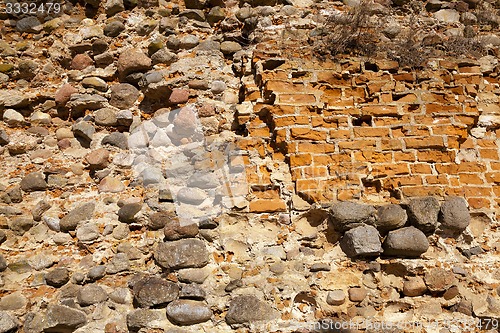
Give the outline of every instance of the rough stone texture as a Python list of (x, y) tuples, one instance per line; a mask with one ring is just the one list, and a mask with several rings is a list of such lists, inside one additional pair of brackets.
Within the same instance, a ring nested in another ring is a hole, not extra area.
[(330, 305), (336, 306), (341, 305), (345, 303), (345, 298), (346, 296), (344, 291), (342, 290), (335, 290), (328, 292), (326, 300), (326, 302)]
[(49, 271), (45, 276), (45, 280), (48, 285), (55, 287), (60, 287), (64, 285), (69, 281), (70, 277), (69, 272), (67, 268), (59, 267), (61, 268), (55, 268)]
[(440, 210), (440, 206), (438, 200), (433, 197), (424, 197), (420, 198), (416, 198), (411, 200), (408, 206), (409, 219), (411, 224), (425, 233), (429, 233), (434, 232), (436, 228), (438, 223), (438, 215)]
[(345, 233), (340, 242), (343, 251), (350, 257), (377, 256), (383, 251), (381, 245), (380, 236), (376, 228), (372, 226), (368, 225), (359, 226), (349, 230)]
[(420, 230), (414, 227), (407, 227), (395, 230), (389, 232), (383, 244), (384, 251), (384, 255), (407, 257), (418, 257), (429, 249), (429, 243), (425, 234)]
[(253, 323), (261, 321), (267, 321), (275, 319), (278, 316), (277, 311), (265, 302), (252, 295), (245, 295), (241, 296), (238, 296), (231, 300), (225, 319), (227, 323), (231, 325), (236, 324), (249, 323)]
[(124, 77), (132, 73), (137, 72), (144, 71), (150, 68), (151, 64), (151, 59), (141, 51), (136, 49), (132, 49), (121, 53), (118, 60), (117, 67), (120, 76)]
[(142, 207), (142, 203), (130, 203), (122, 206), (118, 211), (118, 217), (119, 221), (127, 223), (131, 223), (135, 221), (135, 215), (140, 211)]
[(439, 292), (443, 292), (450, 288), (456, 281), (454, 274), (450, 271), (442, 268), (434, 268), (426, 272), (424, 279), (427, 287), (432, 293)]
[(199, 231), (199, 227), (196, 223), (186, 224), (181, 224), (177, 217), (166, 217), (157, 215), (153, 218), (157, 225), (162, 221), (161, 223), (164, 223), (164, 230), (165, 239), (170, 241), (177, 240), (184, 238), (189, 238), (196, 237)]
[(0, 332), (2, 333), (6, 333), (15, 332), (19, 325), (18, 321), (11, 315), (5, 311), (0, 311)]
[(86, 221), (91, 219), (93, 215), (95, 208), (95, 203), (91, 202), (88, 202), (73, 209), (60, 220), (60, 225), (61, 231), (68, 231), (75, 230), (77, 226), (80, 222)]
[(373, 225), (375, 223), (376, 215), (376, 209), (372, 206), (351, 202), (337, 202), (332, 205), (329, 210), (329, 220), (335, 229), (342, 232), (359, 226), (363, 224), (369, 224)]
[(161, 319), (161, 315), (158, 311), (146, 309), (138, 309), (128, 313), (126, 318), (127, 324), (128, 329), (133, 332), (137, 332), (142, 328), (147, 327), (150, 323)]
[(459, 197), (447, 197), (443, 203), (442, 202), (441, 209), (439, 219), (441, 223), (440, 228), (455, 234), (463, 232), (467, 227), (470, 223), (471, 218), (466, 202), (463, 198)]
[(45, 176), (41, 173), (39, 172), (35, 172), (27, 175), (21, 180), (20, 185), (21, 189), (26, 192), (38, 191), (42, 191), (47, 189), (47, 184), (45, 180)]
[(146, 308), (164, 305), (173, 301), (179, 296), (179, 288), (176, 284), (157, 277), (147, 277), (135, 283), (133, 288), (134, 298), (140, 308), (141, 307)]
[(156, 262), (162, 267), (169, 270), (184, 268), (198, 268), (207, 265), (208, 261), (208, 253), (204, 242), (196, 239), (186, 239), (164, 243), (160, 243), (155, 250), (154, 255)]
[(410, 277), (404, 282), (403, 291), (403, 295), (411, 297), (420, 296), (424, 295), (427, 290), (427, 287), (424, 281), (420, 276), (415, 276), (417, 277)]
[(135, 102), (140, 94), (138, 90), (132, 85), (125, 83), (120, 84), (111, 86), (111, 98), (109, 102), (111, 105), (120, 109), (126, 109), (132, 107)]
[(399, 205), (385, 205), (387, 206), (382, 206), (377, 209), (377, 218), (375, 226), (381, 233), (385, 233), (391, 230), (397, 229), (403, 227), (407, 220), (407, 214), (405, 210)]
[(191, 300), (177, 300), (172, 302), (168, 305), (166, 309), (169, 320), (178, 325), (192, 325), (208, 321), (212, 317), (212, 312), (208, 306), (204, 302)]
[(88, 306), (94, 304), (103, 302), (108, 299), (108, 295), (105, 290), (101, 287), (93, 284), (89, 284), (81, 288), (78, 292), (77, 297), (78, 303), (82, 306)]
[(66, 306), (58, 305), (49, 305), (46, 316), (45, 327), (44, 332), (60, 332), (73, 331), (78, 328), (86, 324), (87, 322), (86, 316), (84, 312)]

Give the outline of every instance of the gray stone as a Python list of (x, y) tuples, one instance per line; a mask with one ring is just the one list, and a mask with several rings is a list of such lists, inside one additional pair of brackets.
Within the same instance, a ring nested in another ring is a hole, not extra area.
[(221, 52), (225, 55), (231, 55), (241, 50), (243, 50), (242, 49), (241, 45), (235, 42), (229, 41), (225, 41), (221, 43), (220, 48)]
[(102, 143), (103, 145), (108, 144), (119, 148), (124, 150), (128, 149), (128, 144), (126, 135), (122, 133), (118, 132), (113, 132), (103, 138)]
[(94, 114), (94, 120), (97, 125), (104, 126), (114, 126), (117, 124), (116, 111), (110, 108), (104, 108), (97, 110)]
[(95, 94), (72, 94), (67, 106), (71, 108), (73, 112), (78, 114), (82, 113), (86, 110), (97, 110), (105, 107), (107, 103), (107, 99), (105, 97)]
[(0, 298), (0, 310), (14, 310), (23, 309), (27, 306), (28, 301), (25, 296), (23, 296), (22, 292), (18, 291), (17, 292), (13, 292), (9, 294), (5, 295)]
[(45, 327), (44, 332), (59, 333), (73, 332), (76, 329), (80, 327), (85, 325), (87, 322), (86, 316), (84, 312), (66, 306), (58, 305), (49, 305), (48, 308), (45, 320)]
[(17, 328), (19, 327), (19, 322), (12, 316), (7, 312), (3, 311), (0, 311), (0, 333), (12, 333), (17, 332)]
[(197, 268), (206, 266), (209, 260), (208, 256), (208, 252), (204, 242), (196, 239), (185, 239), (181, 240), (165, 243), (160, 243), (155, 250), (154, 255), (156, 262), (162, 267), (168, 270), (171, 270), (185, 268)]
[(153, 64), (164, 64), (169, 66), (178, 60), (178, 56), (174, 53), (170, 52), (167, 48), (163, 48), (155, 52), (151, 57), (151, 59)]
[(86, 121), (81, 121), (73, 125), (72, 130), (75, 136), (80, 138), (87, 142), (91, 143), (95, 130), (94, 126), (90, 123)]
[(442, 9), (434, 13), (434, 17), (440, 21), (447, 23), (455, 23), (460, 21), (460, 13), (457, 11), (453, 9)]
[(138, 35), (142, 36), (146, 36), (152, 33), (158, 24), (158, 21), (153, 19), (146, 19), (142, 21), (136, 26), (136, 31)]
[(212, 8), (211, 8), (209, 12), (206, 17), (208, 23), (212, 26), (219, 22), (225, 18), (225, 13), (223, 9), (221, 7), (217, 6)]
[(106, 273), (109, 274), (115, 274), (124, 271), (128, 270), (130, 268), (130, 264), (127, 255), (123, 253), (117, 253), (113, 258), (106, 266)]
[(77, 207), (72, 210), (65, 216), (60, 220), (60, 225), (61, 231), (71, 231), (76, 229), (77, 225), (81, 222), (91, 220), (95, 209), (95, 203), (91, 202), (88, 202)]
[(112, 234), (112, 236), (116, 239), (121, 240), (127, 238), (129, 233), (130, 233), (130, 229), (128, 225), (127, 224), (123, 224), (121, 223), (113, 229)]
[(328, 292), (326, 302), (330, 305), (336, 306), (344, 304), (346, 296), (344, 291), (339, 289), (335, 290)]
[(160, 312), (154, 310), (146, 309), (140, 309), (133, 311), (129, 312), (126, 317), (127, 325), (128, 329), (133, 332), (137, 332), (142, 328), (148, 327), (149, 324), (154, 321), (158, 321), (162, 319)]
[(199, 226), (195, 223), (188, 224), (180, 223), (178, 217), (155, 216), (155, 218), (163, 218), (164, 224), (164, 234), (166, 240), (178, 240), (184, 238), (191, 238), (196, 236), (199, 231)]
[(200, 323), (205, 322), (211, 319), (212, 313), (210, 309), (205, 303), (201, 301), (189, 300), (177, 300), (172, 302), (167, 306), (166, 310), (169, 320), (175, 324), (180, 325), (192, 325)]
[(422, 197), (410, 200), (408, 207), (408, 215), (410, 223), (417, 228), (421, 230), (425, 233), (430, 233), (434, 232), (438, 224), (438, 217), (440, 209), (439, 203), (437, 199), (433, 197)]
[(127, 288), (115, 288), (109, 295), (110, 300), (114, 302), (119, 304), (123, 304), (132, 303), (132, 295), (129, 289)]
[(8, 266), (8, 264), (5, 258), (1, 253), (0, 256), (0, 272), (5, 271)]
[(375, 225), (380, 232), (385, 233), (391, 230), (403, 227), (407, 220), (407, 214), (405, 210), (399, 205), (392, 204), (390, 205), (382, 206), (377, 209), (377, 219)]
[(179, 13), (179, 17), (186, 17), (189, 19), (190, 19), (202, 22), (205, 21), (205, 15), (203, 11), (202, 10), (192, 9), (187, 9)]
[(19, 218), (14, 218), (10, 220), (9, 221), (9, 229), (10, 229), (17, 235), (22, 235), (26, 232), (30, 230), (34, 225), (34, 222), (32, 218), (24, 217), (17, 217)]
[(119, 221), (127, 223), (131, 223), (135, 221), (135, 215), (141, 211), (142, 207), (142, 203), (131, 203), (127, 204), (124, 204), (118, 211), (118, 217)]
[(147, 277), (136, 282), (133, 287), (134, 299), (140, 307), (146, 308), (164, 305), (177, 299), (179, 294), (179, 287), (175, 283), (167, 281), (167, 280), (155, 277)]
[(18, 127), (23, 125), (25, 120), (22, 114), (13, 109), (8, 109), (4, 111), (3, 116), (3, 121), (10, 127)]
[(10, 142), (10, 138), (8, 134), (2, 129), (0, 129), (0, 146), (2, 146), (6, 145)]
[(177, 194), (177, 200), (180, 202), (194, 205), (198, 205), (200, 204), (208, 198), (208, 195), (202, 190), (198, 188), (188, 187), (184, 187), (179, 190)]
[(76, 232), (76, 236), (79, 241), (83, 243), (91, 243), (98, 239), (100, 235), (98, 225), (92, 222), (89, 222), (77, 227)]
[(181, 282), (202, 284), (207, 278), (211, 272), (210, 269), (204, 268), (191, 268), (187, 269), (183, 269), (178, 271), (178, 277)]
[(24, 33), (38, 33), (42, 31), (43, 27), (39, 20), (34, 16), (31, 16), (20, 19), (16, 24), (16, 28), (19, 32)]
[(376, 220), (376, 212), (377, 212), (373, 206), (351, 202), (336, 202), (329, 208), (329, 222), (331, 223), (335, 230), (342, 232), (365, 224), (374, 225)]
[(470, 224), (471, 218), (465, 199), (461, 197), (447, 197), (441, 206), (439, 220), (441, 223), (440, 228), (445, 231), (450, 232), (456, 234), (462, 233), (467, 227)]
[(136, 88), (130, 84), (126, 83), (120, 83), (122, 84), (113, 85), (111, 88), (111, 98), (109, 103), (114, 106), (120, 109), (127, 109), (132, 107), (138, 98), (140, 94)]
[(384, 250), (384, 255), (407, 257), (418, 257), (427, 251), (429, 244), (426, 235), (420, 230), (414, 227), (406, 227), (396, 230), (390, 231), (387, 236), (383, 244)]
[(109, 88), (108, 87), (107, 83), (102, 79), (97, 77), (87, 77), (83, 79), (81, 83), (84, 87), (88, 88), (92, 88), (101, 91), (105, 91)]
[[(220, 183), (220, 181), (215, 173), (207, 172), (195, 172), (188, 180), (188, 184), (186, 184), (190, 187), (197, 187), (203, 189), (210, 189), (218, 187)], [(168, 177), (169, 170), (166, 170), (167, 175)]]
[(114, 15), (125, 10), (125, 8), (123, 0), (107, 0), (104, 5), (104, 8), (107, 16), (109, 17)]
[[(160, 168), (152, 167), (148, 168), (147, 168), (141, 172), (140, 179), (141, 177), (144, 186), (147, 187), (145, 186), (161, 183), (165, 180), (164, 179), (162, 172)], [(157, 133), (161, 132), (162, 131), (158, 131)]]
[(341, 239), (340, 244), (343, 251), (350, 257), (378, 256), (382, 251), (380, 236), (376, 228), (370, 225), (362, 225), (355, 228), (348, 230)]
[(87, 274), (87, 279), (92, 282), (96, 281), (102, 278), (106, 275), (106, 267), (103, 265), (98, 265), (100, 266), (96, 266), (90, 269)]
[(116, 20), (109, 23), (105, 26), (103, 31), (105, 36), (112, 37), (117, 37), (121, 32), (125, 30), (125, 25), (120, 21)]
[(225, 91), (227, 87), (225, 82), (217, 80), (216, 80), (211, 83), (211, 87), (210, 88), (213, 94), (219, 94)]
[(137, 49), (128, 49), (130, 50), (125, 50), (120, 54), (117, 65), (117, 68), (120, 76), (123, 77), (135, 72), (139, 72), (147, 70), (151, 67), (151, 59), (141, 51)]
[(36, 111), (31, 115), (30, 119), (30, 123), (33, 125), (48, 125), (51, 123), (52, 119), (50, 115), (46, 113), (40, 111)]
[(199, 39), (197, 36), (193, 35), (188, 35), (184, 37), (183, 37), (180, 42), (180, 48), (185, 49), (191, 49), (195, 47), (199, 44)]
[(181, 299), (185, 299), (204, 300), (206, 297), (206, 293), (204, 289), (200, 286), (197, 284), (184, 284), (181, 286), (181, 290), (179, 294), (179, 298)]
[(277, 318), (280, 313), (265, 302), (252, 295), (243, 295), (234, 298), (230, 303), (228, 311), (225, 318), (226, 322), (230, 325), (237, 324), (252, 323), (262, 321), (269, 321)]
[(70, 277), (69, 272), (67, 268), (60, 267), (50, 270), (45, 276), (45, 280), (47, 284), (47, 285), (52, 286), (58, 288), (64, 285), (69, 281)]
[(21, 181), (20, 184), (21, 189), (26, 192), (38, 191), (42, 191), (47, 189), (47, 184), (45, 180), (45, 178), (43, 174), (39, 172), (33, 172), (24, 177)]
[(89, 284), (84, 286), (78, 291), (77, 298), (78, 303), (82, 306), (87, 306), (98, 303), (104, 302), (108, 299), (108, 295), (105, 290), (101, 287), (97, 285), (93, 284)]

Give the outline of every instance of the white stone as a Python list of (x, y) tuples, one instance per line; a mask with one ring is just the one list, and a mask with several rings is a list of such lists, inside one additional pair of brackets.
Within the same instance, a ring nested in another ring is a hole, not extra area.
[(20, 113), (13, 109), (7, 109), (6, 111), (5, 109), (3, 116), (3, 120), (8, 126), (15, 127), (22, 125), (24, 121), (24, 117)]

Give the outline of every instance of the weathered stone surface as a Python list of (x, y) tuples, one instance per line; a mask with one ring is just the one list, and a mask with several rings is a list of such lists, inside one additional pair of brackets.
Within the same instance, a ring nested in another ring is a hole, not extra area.
[(391, 230), (403, 227), (407, 220), (407, 214), (405, 210), (399, 205), (385, 205), (387, 206), (382, 206), (377, 209), (377, 219), (375, 225), (381, 233), (385, 233)]
[(45, 180), (45, 176), (40, 172), (34, 172), (27, 175), (21, 180), (20, 185), (21, 189), (26, 192), (38, 191), (42, 191), (47, 189), (47, 184)]
[(94, 126), (88, 122), (84, 121), (82, 121), (73, 125), (72, 130), (75, 136), (76, 136), (82, 139), (87, 142), (91, 142), (92, 141), (95, 130)]
[(201, 301), (189, 300), (177, 300), (172, 302), (168, 305), (166, 309), (169, 320), (178, 325), (192, 325), (208, 321), (212, 317), (212, 312), (209, 307), (205, 303)]
[(341, 239), (340, 244), (343, 251), (350, 257), (373, 256), (378, 256), (383, 251), (381, 245), (380, 236), (376, 228), (370, 225), (362, 225), (355, 228), (348, 230)]
[(124, 204), (118, 211), (118, 217), (119, 221), (127, 223), (131, 223), (135, 221), (135, 217), (137, 213), (139, 213), (142, 208), (142, 203), (130, 203), (128, 204)]
[(99, 184), (98, 188), (99, 192), (106, 193), (106, 192), (111, 193), (117, 193), (121, 192), (125, 190), (125, 185), (117, 178), (109, 176), (103, 178)]
[(263, 321), (269, 321), (278, 318), (278, 312), (265, 302), (252, 295), (244, 295), (236, 297), (230, 302), (228, 311), (225, 318), (226, 322), (231, 325), (235, 324), (252, 323)]
[(19, 327), (19, 323), (15, 318), (7, 312), (5, 311), (0, 311), (0, 333), (7, 333), (16, 332), (18, 327)]
[(61, 231), (71, 231), (76, 229), (77, 225), (81, 222), (86, 221), (92, 219), (93, 214), (95, 209), (95, 203), (91, 202), (88, 202), (77, 207), (72, 210), (67, 214), (60, 220), (60, 225)]
[(326, 302), (330, 305), (336, 306), (341, 305), (345, 303), (345, 298), (346, 296), (344, 291), (339, 289), (337, 290), (335, 290), (328, 292), (326, 300)]
[(93, 65), (93, 60), (86, 54), (77, 54), (73, 59), (71, 63), (71, 67), (72, 69), (81, 70)]
[(0, 256), (0, 272), (5, 271), (8, 266), (7, 262), (5, 258), (1, 253)]
[(440, 228), (444, 230), (455, 234), (463, 232), (467, 227), (470, 224), (471, 218), (465, 199), (458, 197), (447, 197), (441, 206), (439, 220), (441, 223)]
[(135, 283), (133, 288), (134, 298), (139, 306), (145, 308), (163, 306), (177, 299), (179, 294), (179, 287), (175, 283), (156, 277), (148, 277), (143, 279), (142, 279)]
[(59, 332), (71, 332), (87, 323), (86, 316), (84, 312), (66, 306), (58, 305), (49, 305), (46, 316), (45, 321), (45, 327), (44, 332), (50, 332), (54, 333)]
[(157, 215), (155, 219), (156, 224), (164, 223), (164, 234), (166, 240), (178, 240), (184, 238), (190, 238), (194, 237), (198, 234), (199, 230), (198, 224), (194, 223), (188, 224), (181, 223), (177, 217), (173, 217), (162, 215), (163, 216)]
[(51, 270), (45, 275), (45, 280), (48, 286), (49, 285), (58, 288), (64, 285), (69, 281), (70, 277), (68, 269), (63, 267), (59, 267)]
[(86, 162), (88, 163), (92, 171), (93, 170), (99, 170), (104, 168), (108, 166), (109, 162), (109, 152), (108, 150), (103, 148), (99, 148), (99, 149), (93, 151), (87, 154), (85, 157)]
[(403, 294), (406, 296), (412, 297), (424, 295), (427, 290), (427, 286), (425, 284), (424, 280), (419, 276), (414, 276), (416, 277), (408, 277), (406, 281), (404, 283), (403, 290)]
[(384, 250), (384, 255), (407, 257), (417, 257), (426, 252), (429, 247), (429, 243), (425, 234), (420, 230), (414, 227), (408, 227), (390, 231), (387, 236), (383, 244)]
[(142, 328), (148, 327), (150, 323), (161, 320), (161, 315), (158, 311), (147, 309), (138, 309), (127, 313), (126, 320), (128, 329), (133, 332), (137, 332)]
[(94, 304), (103, 302), (108, 299), (108, 295), (104, 289), (100, 286), (94, 284), (90, 284), (82, 287), (78, 292), (77, 297), (78, 303), (82, 306), (88, 306)]
[(13, 109), (8, 109), (3, 112), (3, 121), (10, 127), (18, 127), (23, 125), (25, 120), (21, 113), (20, 113)]
[(55, 96), (55, 100), (56, 104), (61, 105), (66, 105), (66, 103), (70, 100), (72, 95), (78, 92), (78, 91), (73, 85), (69, 84), (65, 84), (56, 92)]
[(121, 32), (125, 30), (125, 25), (121, 22), (117, 20), (113, 21), (112, 21), (105, 26), (103, 30), (104, 34), (105, 35), (111, 37), (117, 37)]
[(342, 232), (359, 226), (365, 224), (371, 225), (375, 224), (377, 210), (373, 206), (355, 203), (353, 202), (337, 202), (332, 205), (329, 210), (329, 221), (335, 229)]
[(111, 105), (120, 109), (127, 109), (133, 106), (136, 101), (140, 95), (139, 91), (132, 85), (127, 83), (120, 83), (122, 84), (113, 85), (111, 88), (111, 98), (109, 102)]
[(0, 146), (2, 146), (6, 145), (10, 142), (10, 138), (8, 134), (2, 129), (0, 129)]
[(437, 226), (438, 222), (438, 215), (440, 210), (440, 206), (438, 200), (433, 197), (422, 197), (420, 198), (415, 198), (410, 201), (408, 206), (409, 220), (412, 225), (421, 230), (425, 233), (429, 233), (434, 232)]
[(117, 132), (113, 132), (103, 138), (102, 143), (103, 145), (108, 144), (125, 150), (128, 148), (128, 144), (126, 135), (122, 133)]
[(34, 222), (32, 218), (26, 217), (20, 217), (16, 218), (12, 218), (9, 222), (9, 229), (13, 231), (16, 235), (22, 235), (29, 230), (34, 226)]
[(80, 225), (76, 228), (76, 236), (79, 241), (83, 243), (91, 243), (98, 239), (100, 235), (98, 225), (92, 222), (89, 222), (84, 224)]
[(364, 300), (366, 298), (367, 294), (367, 290), (363, 287), (353, 287), (348, 290), (349, 300), (352, 302), (360, 302)]
[(235, 42), (229, 41), (224, 41), (226, 42), (222, 42), (220, 48), (223, 54), (228, 55), (234, 54), (242, 49), (241, 45)]
[(154, 253), (154, 256), (158, 265), (168, 270), (184, 268), (197, 268), (202, 267), (208, 264), (208, 252), (204, 242), (196, 239), (186, 239), (182, 240), (174, 241), (166, 243), (160, 243), (157, 247)]
[(156, 52), (151, 56), (151, 58), (153, 65), (156, 64), (161, 64), (170, 65), (174, 63), (178, 60), (178, 56), (175, 53), (171, 52), (166, 48), (162, 48)]
[(454, 274), (450, 271), (442, 268), (433, 268), (428, 271), (425, 275), (424, 279), (428, 289), (433, 293), (440, 292), (444, 292), (453, 285), (456, 281)]
[(87, 279), (92, 282), (96, 281), (102, 278), (106, 275), (106, 266), (102, 265), (98, 265), (100, 266), (96, 266), (90, 269), (87, 274)]
[(133, 49), (122, 52), (119, 57), (117, 66), (120, 76), (124, 77), (132, 73), (137, 72), (148, 70), (151, 66), (151, 59), (141, 51), (136, 49)]

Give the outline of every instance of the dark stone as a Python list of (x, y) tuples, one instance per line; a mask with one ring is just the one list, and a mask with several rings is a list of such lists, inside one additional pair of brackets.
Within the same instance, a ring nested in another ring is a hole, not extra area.
[(364, 224), (374, 225), (376, 220), (376, 214), (377, 212), (373, 206), (350, 202), (337, 202), (332, 205), (329, 210), (329, 220), (335, 230), (342, 232), (346, 231)]
[(82, 306), (87, 306), (98, 303), (104, 302), (108, 299), (108, 295), (105, 290), (101, 287), (97, 285), (93, 284), (88, 284), (79, 289), (77, 296), (78, 303)]
[(169, 304), (166, 309), (167, 315), (169, 320), (178, 325), (192, 325), (208, 321), (212, 317), (212, 312), (209, 307), (205, 303), (201, 301), (189, 300), (176, 300)]
[(391, 230), (403, 227), (407, 220), (407, 213), (402, 207), (398, 205), (393, 204), (391, 205), (382, 206), (377, 209), (377, 220), (375, 224), (377, 228), (381, 233), (385, 233)]
[(417, 198), (411, 200), (408, 206), (409, 220), (412, 225), (421, 230), (426, 234), (431, 233), (435, 231), (438, 223), (438, 215), (440, 210), (440, 206), (438, 200), (433, 197), (423, 197)]
[(376, 228), (370, 225), (362, 225), (349, 230), (345, 233), (340, 242), (340, 246), (347, 256), (352, 258), (357, 257), (374, 256), (378, 256), (382, 251), (380, 236)]
[(181, 240), (165, 243), (160, 243), (155, 250), (154, 255), (157, 264), (166, 269), (171, 270), (185, 268), (198, 268), (206, 266), (209, 261), (207, 249), (203, 241), (196, 239), (185, 239)]
[(447, 197), (441, 206), (439, 220), (441, 223), (440, 227), (443, 231), (448, 232), (454, 234), (460, 234), (466, 229), (470, 222), (471, 218), (465, 199), (460, 197)]
[(109, 104), (120, 109), (127, 109), (132, 107), (138, 98), (140, 94), (136, 88), (130, 84), (126, 83), (123, 83), (111, 86), (111, 98)]
[(138, 305), (138, 306), (143, 308), (156, 307), (168, 304), (178, 298), (179, 292), (179, 288), (177, 284), (157, 277), (147, 277), (136, 282), (133, 287), (134, 299)]
[(47, 285), (52, 286), (58, 288), (64, 285), (69, 281), (70, 277), (70, 275), (68, 269), (60, 267), (50, 270), (45, 276), (45, 280), (47, 284)]
[(272, 320), (278, 317), (279, 313), (265, 302), (252, 295), (244, 295), (236, 297), (230, 302), (228, 311), (225, 318), (227, 323), (231, 325), (235, 324), (252, 323), (260, 321), (265, 321)]
[(119, 221), (127, 223), (133, 223), (135, 220), (135, 216), (142, 208), (142, 203), (129, 203), (131, 204), (126, 204), (121, 207), (118, 211), (118, 217)]
[(57, 333), (63, 333), (72, 332), (78, 328), (85, 325), (87, 322), (85, 313), (79, 310), (74, 309), (66, 306), (58, 305), (49, 305), (48, 308), (45, 321), (46, 323), (45, 327), (44, 332)]
[(38, 191), (42, 191), (47, 189), (47, 184), (45, 180), (45, 176), (40, 172), (33, 172), (24, 177), (21, 181), (20, 184), (21, 189), (26, 192)]
[(72, 231), (76, 229), (78, 223), (92, 219), (93, 214), (95, 209), (95, 203), (91, 202), (80, 205), (79, 207), (72, 210), (65, 216), (60, 220), (60, 225), (61, 231)]
[(396, 230), (390, 231), (387, 236), (383, 244), (384, 250), (384, 255), (392, 256), (411, 257), (417, 257), (426, 252), (429, 247), (429, 243), (425, 234), (420, 230), (414, 227), (406, 227)]

